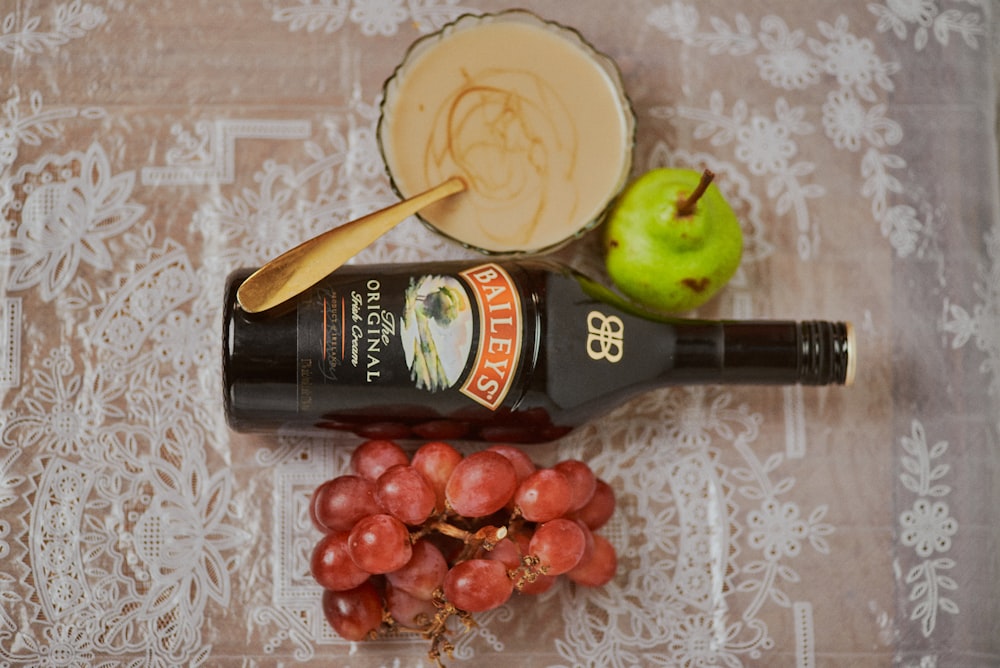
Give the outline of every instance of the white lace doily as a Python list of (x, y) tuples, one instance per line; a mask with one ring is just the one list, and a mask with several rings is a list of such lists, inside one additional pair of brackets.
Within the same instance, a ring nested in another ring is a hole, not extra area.
[[(618, 510), (604, 532), (620, 554), (619, 573), (607, 587), (588, 591), (563, 583), (537, 599), (517, 598), (456, 640), (456, 665), (585, 666), (980, 666), (1000, 663), (1000, 568), (996, 559), (1000, 454), (1000, 205), (996, 135), (998, 32), (996, 5), (986, 0), (875, 0), (860, 2), (629, 1), (520, 4), (575, 28), (618, 62), (638, 117), (636, 173), (660, 165), (711, 167), (744, 226), (747, 253), (733, 282), (699, 316), (852, 320), (859, 332), (860, 364), (854, 388), (671, 388), (653, 392), (534, 452), (540, 461), (582, 457), (619, 490)], [(353, 441), (319, 442), (286, 435), (236, 436), (225, 427), (219, 393), (223, 280), (233, 268), (256, 265), (306, 237), (394, 201), (374, 138), (382, 83), (413, 40), (466, 12), (494, 11), (508, 3), (468, 0), (282, 0), (154, 3), (73, 0), (0, 6), (0, 442), (0, 666), (428, 666), (425, 641), (409, 636), (356, 645), (338, 639), (323, 621), (307, 558), (315, 539), (305, 503), (318, 482), (345, 469)], [(472, 257), (410, 220), (359, 256), (358, 263)], [(593, 234), (562, 252), (566, 260), (599, 270)]]

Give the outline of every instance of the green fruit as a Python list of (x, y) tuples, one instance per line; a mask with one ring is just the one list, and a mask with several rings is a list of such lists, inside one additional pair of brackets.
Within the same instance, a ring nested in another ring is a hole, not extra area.
[(742, 232), (736, 216), (718, 189), (711, 181), (714, 175), (707, 169), (703, 174), (687, 169), (661, 168), (647, 172), (628, 186), (615, 205), (605, 226), (605, 261), (609, 276), (621, 292), (646, 307), (669, 313), (689, 311), (708, 301), (731, 279), (739, 265), (742, 253)]

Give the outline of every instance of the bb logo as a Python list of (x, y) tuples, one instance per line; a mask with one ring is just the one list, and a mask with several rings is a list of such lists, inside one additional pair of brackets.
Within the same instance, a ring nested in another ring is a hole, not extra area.
[(587, 352), (590, 358), (594, 360), (605, 360), (615, 364), (621, 360), (623, 353), (623, 341), (624, 323), (618, 316), (607, 316), (598, 311), (592, 311), (588, 314), (587, 323), (588, 327)]

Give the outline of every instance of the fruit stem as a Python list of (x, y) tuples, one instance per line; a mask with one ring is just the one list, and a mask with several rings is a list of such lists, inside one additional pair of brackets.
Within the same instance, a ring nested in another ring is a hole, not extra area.
[(686, 217), (694, 214), (698, 200), (701, 198), (714, 178), (714, 174), (710, 169), (705, 169), (697, 186), (693, 192), (684, 200), (677, 203), (677, 217)]
[(467, 544), (473, 539), (473, 534), (444, 520), (441, 520), (431, 523), (422, 530), (416, 534), (418, 539), (426, 535), (435, 531), (443, 535), (460, 540)]
[(441, 659), (442, 652), (451, 657), (454, 649), (453, 645), (447, 638), (448, 630), (447, 625), (448, 621), (452, 616), (456, 616), (460, 619), (467, 629), (471, 628), (476, 624), (469, 613), (458, 610), (455, 606), (446, 600), (440, 588), (434, 591), (432, 600), (438, 609), (436, 616), (422, 633), (425, 638), (431, 640), (431, 647), (427, 656), (433, 661), (438, 668), (444, 668), (444, 664)]
[(514, 583), (515, 588), (520, 591), (526, 586), (536, 581), (540, 575), (544, 575), (547, 571), (547, 567), (540, 566), (540, 560), (537, 556), (531, 555), (523, 555), (521, 565), (514, 569), (508, 571), (508, 576)]
[(480, 548), (490, 551), (509, 534), (507, 527), (484, 526), (473, 532), (468, 531), (443, 520), (438, 520), (430, 523), (419, 531), (411, 535), (411, 542), (415, 542), (424, 536), (435, 531), (445, 536), (461, 540), (464, 545), (459, 561), (471, 558)]

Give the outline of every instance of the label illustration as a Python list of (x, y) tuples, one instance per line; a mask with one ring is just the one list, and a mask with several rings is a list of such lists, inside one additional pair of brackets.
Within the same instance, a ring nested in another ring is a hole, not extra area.
[(401, 320), (401, 341), (411, 378), (418, 389), (437, 391), (453, 386), (460, 378), (470, 354), (473, 336), (473, 317), (471, 304), (463, 286), (454, 277), (430, 275), (415, 279), (406, 291), (404, 310)]

